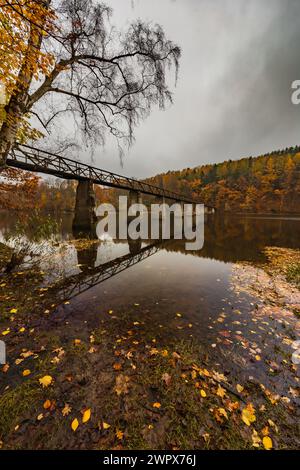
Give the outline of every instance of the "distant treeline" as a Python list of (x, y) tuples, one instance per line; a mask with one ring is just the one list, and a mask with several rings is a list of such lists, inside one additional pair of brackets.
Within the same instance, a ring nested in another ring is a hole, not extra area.
[[(258, 157), (249, 157), (238, 160), (228, 160), (218, 164), (209, 164), (177, 171), (171, 171), (146, 179), (150, 183), (183, 194), (198, 201), (225, 211), (233, 211), (269, 213), (300, 213), (300, 146), (270, 152)], [(24, 209), (37, 208), (55, 211), (65, 210), (69, 211), (73, 210), (75, 202), (76, 182), (60, 180), (50, 183), (33, 174), (8, 168), (0, 181), (0, 208), (13, 209)], [(97, 202), (110, 202), (117, 205), (119, 195), (126, 192), (95, 186)], [(144, 202), (150, 202), (153, 198), (143, 197)]]
[(187, 195), (222, 210), (233, 211), (286, 213), (300, 213), (300, 147), (297, 146), (271, 152), (257, 157), (248, 157), (237, 160), (230, 160), (217, 164), (210, 164), (178, 171), (171, 171), (146, 180), (152, 183)]

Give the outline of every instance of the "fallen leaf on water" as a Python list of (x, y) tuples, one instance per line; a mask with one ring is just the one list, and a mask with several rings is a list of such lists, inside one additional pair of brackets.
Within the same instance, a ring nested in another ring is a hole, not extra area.
[(265, 449), (267, 450), (271, 450), (273, 447), (272, 439), (268, 436), (265, 436), (263, 439), (263, 444)]
[(28, 369), (27, 369), (23, 371), (22, 375), (25, 377), (31, 374), (31, 371)]
[(49, 375), (44, 376), (43, 378), (39, 379), (39, 383), (44, 387), (47, 387), (51, 385), (53, 381), (53, 378)]
[(91, 409), (88, 409), (84, 411), (83, 415), (82, 422), (85, 423), (89, 421), (91, 416)]
[(72, 422), (71, 425), (72, 430), (75, 432), (77, 429), (79, 425), (79, 423), (76, 417)]

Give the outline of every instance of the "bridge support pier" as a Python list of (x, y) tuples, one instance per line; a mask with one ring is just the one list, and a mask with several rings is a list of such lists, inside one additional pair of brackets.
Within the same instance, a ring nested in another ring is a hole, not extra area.
[(73, 222), (73, 230), (74, 234), (79, 235), (80, 233), (84, 234), (88, 234), (92, 238), (96, 237), (96, 225), (97, 219), (95, 213), (95, 195), (92, 182), (88, 180), (84, 180), (78, 182), (76, 193), (75, 215)]
[(134, 204), (142, 204), (142, 196), (140, 192), (132, 190), (129, 191), (128, 205), (130, 206)]

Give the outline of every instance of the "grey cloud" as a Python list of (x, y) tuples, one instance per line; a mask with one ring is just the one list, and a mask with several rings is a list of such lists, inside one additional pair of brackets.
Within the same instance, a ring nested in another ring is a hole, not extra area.
[[(300, 108), (291, 104), (291, 82), (300, 78), (299, 48), (300, 44), (300, 0), (150, 0), (109, 0), (114, 12), (113, 21), (120, 27), (125, 27), (133, 19), (138, 17), (162, 24), (168, 36), (182, 47), (183, 54), (178, 84), (174, 92), (174, 105), (163, 112), (155, 110), (147, 120), (141, 123), (136, 132), (136, 142), (125, 156), (123, 169), (121, 169), (117, 148), (110, 140), (105, 147), (96, 150), (94, 163), (104, 168), (137, 177), (144, 177), (163, 171), (194, 166), (209, 162), (222, 161), (227, 158), (235, 159), (245, 155), (255, 155), (270, 150), (300, 143)], [(85, 152), (84, 159), (90, 161), (89, 153)]]

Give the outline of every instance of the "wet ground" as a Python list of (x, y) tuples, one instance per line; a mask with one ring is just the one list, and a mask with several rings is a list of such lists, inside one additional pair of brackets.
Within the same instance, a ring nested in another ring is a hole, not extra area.
[[(162, 244), (149, 240), (139, 243), (75, 240), (71, 230), (71, 216), (62, 216), (52, 240), (32, 241), (30, 247), (36, 254), (34, 267), (27, 258), (9, 274), (2, 274), (0, 281), (2, 339), (7, 343), (7, 360), (0, 377), (0, 439), (4, 448), (254, 448), (294, 448), (299, 448), (299, 368), (292, 360), (294, 342), (299, 339), (299, 290), (278, 272), (273, 275), (265, 270), (269, 262), (267, 247), (276, 247), (289, 252), (288, 264), (298, 255), (300, 220), (296, 218), (224, 217), (211, 216), (206, 220), (204, 248), (198, 252), (186, 252), (184, 241), (172, 240)], [(14, 232), (15, 220), (3, 213), (1, 219), (2, 243), (12, 246), (33, 238), (34, 229), (25, 220), (22, 241)]]

